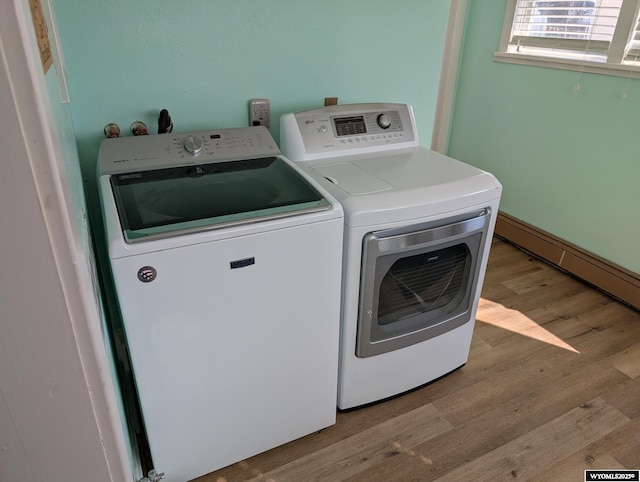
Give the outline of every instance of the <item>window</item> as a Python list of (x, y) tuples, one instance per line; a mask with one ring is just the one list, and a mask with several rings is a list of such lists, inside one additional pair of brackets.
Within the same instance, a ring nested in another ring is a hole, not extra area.
[(593, 66), (590, 70), (599, 73), (611, 73), (615, 75), (629, 75), (629, 71), (640, 71), (640, 0), (568, 0), (564, 1), (530, 0), (508, 0), (500, 47), (494, 56), (494, 60), (584, 70), (586, 66)]

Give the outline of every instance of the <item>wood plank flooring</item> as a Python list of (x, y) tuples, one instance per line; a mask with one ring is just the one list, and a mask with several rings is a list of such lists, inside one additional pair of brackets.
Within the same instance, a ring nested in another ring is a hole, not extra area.
[(338, 413), (336, 425), (197, 479), (201, 482), (267, 481), (271, 482), (340, 481), (500, 481), (519, 480), (583, 482), (585, 469), (640, 469), (640, 313), (496, 238), (493, 243), (468, 364), (441, 380), (388, 401), (352, 411)]

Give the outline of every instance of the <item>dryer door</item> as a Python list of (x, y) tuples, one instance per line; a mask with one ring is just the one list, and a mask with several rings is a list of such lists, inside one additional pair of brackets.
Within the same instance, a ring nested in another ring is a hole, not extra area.
[(472, 214), (426, 225), (413, 226), (402, 230), (389, 230), (370, 233), (364, 238), (356, 355), (361, 358), (376, 355), (408, 346), (434, 337), (467, 323), (471, 318), (471, 310), (477, 285), (481, 257), (486, 239), (490, 216), (489, 209)]

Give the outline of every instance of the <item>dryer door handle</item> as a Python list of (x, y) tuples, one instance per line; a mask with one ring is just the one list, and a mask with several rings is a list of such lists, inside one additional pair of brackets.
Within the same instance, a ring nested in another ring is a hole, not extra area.
[(418, 248), (446, 238), (450, 239), (465, 235), (475, 231), (482, 230), (489, 220), (490, 215), (488, 209), (482, 211), (480, 215), (471, 219), (466, 220), (443, 226), (431, 228), (425, 230), (387, 237), (378, 238), (377, 243), (377, 248), (380, 253), (388, 254), (394, 252)]

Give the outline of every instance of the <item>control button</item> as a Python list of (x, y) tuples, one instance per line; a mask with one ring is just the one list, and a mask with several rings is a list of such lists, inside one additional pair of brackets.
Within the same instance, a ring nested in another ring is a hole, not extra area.
[(186, 151), (193, 155), (197, 155), (202, 149), (203, 145), (201, 139), (190, 134), (183, 142), (184, 147)]
[(390, 127), (391, 123), (391, 117), (387, 114), (379, 114), (377, 118), (377, 122), (380, 127), (384, 129), (386, 129)]
[(326, 125), (322, 125), (320, 128), (321, 132), (325, 133), (326, 131), (327, 133), (328, 129)]

